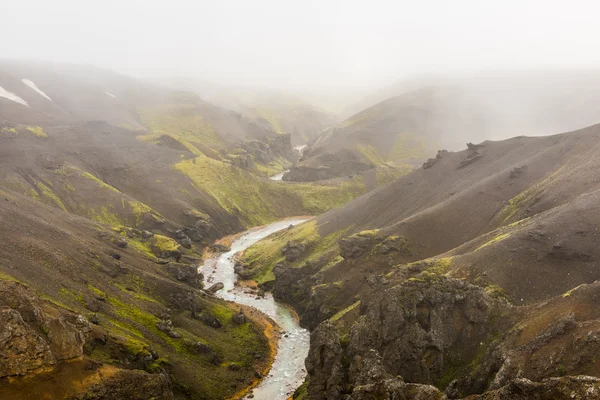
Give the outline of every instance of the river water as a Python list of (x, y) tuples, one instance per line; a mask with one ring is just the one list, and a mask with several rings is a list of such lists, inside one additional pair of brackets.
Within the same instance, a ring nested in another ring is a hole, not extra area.
[(283, 175), (288, 172), (290, 171), (288, 170), (284, 170), (286, 171), (270, 176), (269, 179), (271, 180), (278, 181), (282, 181)]
[(269, 373), (253, 391), (254, 399), (263, 400), (283, 400), (288, 399), (298, 386), (302, 384), (306, 375), (304, 363), (309, 351), (310, 337), (309, 332), (301, 327), (290, 309), (274, 300), (271, 294), (267, 293), (264, 298), (258, 299), (256, 295), (244, 293), (240, 288), (234, 286), (237, 278), (234, 272), (234, 254), (244, 250), (268, 235), (286, 228), (291, 225), (297, 225), (308, 219), (292, 219), (277, 222), (259, 229), (247, 231), (231, 244), (231, 251), (222, 254), (217, 258), (206, 261), (199, 270), (204, 274), (207, 286), (220, 281), (224, 284), (224, 289), (216, 293), (218, 297), (238, 303), (254, 307), (271, 317), (279, 326), (284, 333), (279, 340), (276, 358)]

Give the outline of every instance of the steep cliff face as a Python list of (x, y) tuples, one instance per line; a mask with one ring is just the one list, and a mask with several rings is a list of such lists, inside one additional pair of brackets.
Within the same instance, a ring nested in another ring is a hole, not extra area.
[(403, 398), (486, 399), (535, 399), (600, 398), (600, 380), (596, 377), (600, 367), (594, 355), (598, 350), (600, 314), (591, 306), (600, 292), (600, 284), (585, 285), (570, 293), (547, 302), (526, 307), (514, 307), (495, 291), (478, 287), (459, 280), (428, 274), (420, 274), (397, 286), (381, 277), (372, 295), (361, 301), (360, 316), (348, 332), (334, 319), (323, 322), (313, 332), (309, 356), (306, 363), (309, 374), (308, 393), (310, 399), (390, 399)]

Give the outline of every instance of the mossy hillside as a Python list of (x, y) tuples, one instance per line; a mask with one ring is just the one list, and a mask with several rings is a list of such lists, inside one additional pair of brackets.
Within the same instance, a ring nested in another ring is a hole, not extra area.
[(565, 166), (563, 166), (551, 173), (546, 177), (511, 199), (508, 202), (494, 217), (495, 223), (499, 226), (504, 225), (520, 213), (520, 211), (526, 209), (528, 204), (534, 200), (542, 191), (546, 190), (556, 182), (560, 176)]
[(19, 135), (23, 134), (27, 134), (35, 136), (35, 137), (45, 139), (49, 137), (42, 127), (38, 126), (19, 125), (15, 127), (9, 127), (11, 128), (6, 127), (1, 130), (0, 129), (0, 133)]
[[(151, 349), (159, 353), (160, 358), (144, 367), (149, 372), (161, 372), (164, 367), (170, 371), (177, 387), (192, 394), (191, 398), (206, 399), (225, 399), (245, 385), (234, 388), (231, 384), (239, 376), (245, 376), (247, 382), (253, 379), (254, 371), (258, 369), (256, 355), (263, 356), (261, 363), (268, 359), (269, 345), (260, 328), (254, 322), (238, 325), (232, 322), (231, 317), (238, 311), (237, 307), (217, 301), (204, 301), (202, 308), (223, 323), (223, 328), (215, 329), (189, 318), (189, 312), (173, 310), (171, 316), (176, 331), (183, 335), (183, 339), (174, 339), (157, 329), (156, 325), (161, 319), (155, 315), (164, 312), (166, 304), (158, 293), (159, 287), (139, 276), (126, 275), (117, 279), (118, 283), (104, 289), (102, 281), (89, 284), (82, 294), (75, 289), (62, 289), (55, 304), (67, 303), (74, 311), (85, 305), (84, 297), (104, 298), (108, 308), (99, 313), (101, 326), (109, 330), (109, 345), (97, 347), (90, 355), (93, 359), (120, 367), (124, 359), (148, 356)], [(199, 342), (209, 345), (221, 362), (215, 366), (207, 355), (194, 353), (186, 343)], [(227, 367), (231, 364), (239, 365), (241, 372), (233, 372)]]
[(381, 165), (398, 160), (404, 159), (425, 158), (427, 154), (427, 149), (432, 146), (427, 144), (415, 134), (407, 133), (397, 133), (394, 137), (394, 144), (390, 149), (378, 150), (371, 145), (357, 145), (356, 148), (365, 158), (375, 165)]
[(378, 187), (382, 186), (395, 180), (400, 177), (405, 175), (412, 171), (414, 167), (408, 164), (399, 163), (391, 162), (386, 163), (376, 167), (376, 183)]
[(294, 267), (298, 267), (308, 262), (312, 262), (321, 261), (326, 267), (330, 266), (326, 261), (335, 260), (339, 261), (339, 248), (337, 245), (338, 240), (342, 237), (345, 231), (339, 231), (322, 237), (319, 233), (316, 220), (312, 220), (286, 230), (278, 232), (262, 240), (245, 250), (241, 257), (241, 261), (247, 264), (253, 272), (253, 279), (260, 283), (275, 279), (272, 270), (277, 263), (285, 261), (285, 255), (281, 252), (288, 242), (293, 241), (306, 244), (307, 250), (295, 261), (289, 264)]
[(248, 227), (266, 224), (286, 216), (313, 214), (318, 214), (342, 205), (363, 193), (364, 186), (358, 177), (352, 181), (326, 185), (300, 184), (290, 184), (266, 180), (258, 177), (232, 165), (202, 156), (191, 160), (185, 160), (175, 165), (174, 168), (189, 177), (196, 187), (205, 191), (213, 197), (228, 212), (239, 217), (243, 224)]
[(189, 104), (170, 104), (152, 108), (141, 109), (138, 111), (140, 119), (143, 125), (147, 127), (152, 133), (148, 135), (140, 136), (140, 139), (145, 141), (154, 142), (163, 135), (170, 136), (186, 146), (190, 151), (197, 155), (206, 154), (202, 149), (207, 148), (215, 150), (218, 153), (225, 151), (225, 144), (223, 140), (215, 131), (213, 126), (201, 116), (198, 111), (197, 106)]

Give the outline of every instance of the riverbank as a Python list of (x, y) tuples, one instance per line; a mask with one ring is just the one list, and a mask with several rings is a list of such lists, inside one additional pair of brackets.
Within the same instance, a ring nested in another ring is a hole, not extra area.
[(303, 383), (306, 373), (304, 366), (304, 361), (308, 353), (310, 336), (308, 331), (300, 326), (295, 312), (286, 305), (278, 303), (269, 292), (260, 296), (237, 284), (238, 280), (234, 270), (236, 254), (244, 250), (265, 237), (282, 229), (305, 222), (310, 218), (289, 218), (261, 227), (256, 227), (233, 237), (223, 238), (221, 244), (230, 243), (231, 250), (211, 258), (207, 257), (200, 270), (204, 273), (206, 284), (210, 285), (220, 282), (225, 287), (215, 294), (226, 300), (255, 309), (272, 319), (281, 332), (277, 338), (275, 326), (271, 332), (267, 326), (265, 332), (270, 344), (274, 346), (272, 365), (268, 373), (262, 381), (256, 382), (236, 394), (240, 398), (251, 393), (254, 399), (284, 400), (288, 399), (295, 389)]

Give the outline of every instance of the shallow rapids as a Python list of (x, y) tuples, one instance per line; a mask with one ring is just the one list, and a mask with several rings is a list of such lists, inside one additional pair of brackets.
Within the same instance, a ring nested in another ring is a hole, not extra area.
[(268, 235), (286, 228), (291, 225), (298, 225), (307, 219), (294, 219), (276, 222), (260, 229), (247, 231), (231, 244), (231, 251), (222, 254), (215, 259), (207, 260), (199, 270), (204, 274), (208, 286), (217, 282), (223, 282), (224, 288), (215, 294), (226, 300), (254, 307), (271, 317), (280, 327), (283, 332), (279, 341), (276, 357), (269, 373), (253, 391), (254, 399), (263, 400), (283, 400), (288, 399), (298, 386), (302, 384), (306, 375), (304, 361), (308, 354), (310, 337), (308, 331), (300, 327), (295, 317), (290, 309), (274, 300), (271, 294), (267, 293), (264, 298), (257, 299), (256, 295), (244, 293), (242, 289), (234, 285), (238, 278), (234, 272), (234, 254), (244, 250)]

